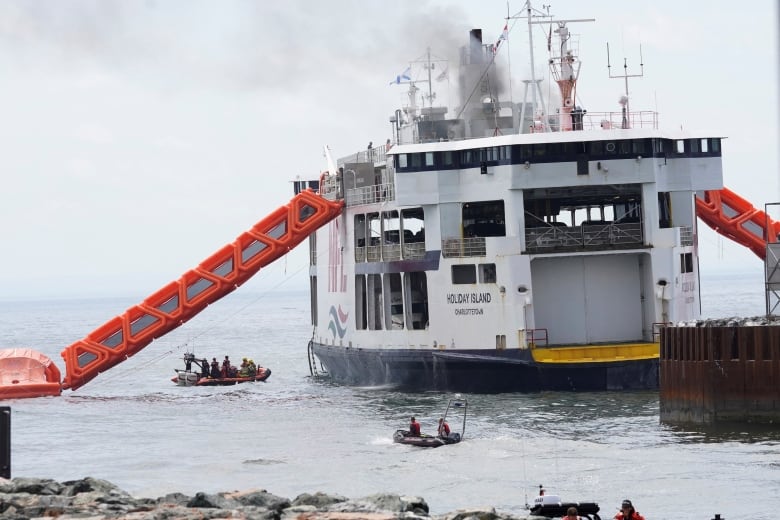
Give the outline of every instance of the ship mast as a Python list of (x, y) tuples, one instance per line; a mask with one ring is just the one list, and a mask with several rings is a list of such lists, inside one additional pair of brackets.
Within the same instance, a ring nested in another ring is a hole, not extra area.
[[(533, 8), (530, 0), (526, 0), (524, 6), (529, 32), (529, 52), (531, 72), (531, 81), (526, 83), (526, 90), (530, 87), (532, 91), (532, 113), (534, 117), (539, 113), (542, 127), (541, 131), (550, 131), (539, 83), (541, 80), (536, 80), (533, 46), (533, 25), (557, 23), (558, 27), (555, 32), (559, 36), (560, 43), (560, 56), (550, 56), (550, 67), (561, 92), (562, 104), (560, 108), (561, 130), (572, 130), (571, 112), (574, 105), (576, 88), (579, 71), (579, 62), (568, 45), (570, 36), (566, 24), (574, 22), (592, 22), (596, 19), (578, 19), (556, 20), (549, 14), (549, 6), (545, 6), (548, 12), (544, 13)], [(516, 14), (513, 18), (521, 18), (521, 14)], [(537, 93), (541, 100), (537, 102)]]
[(643, 59), (642, 57), (641, 44), (639, 49), (640, 55), (640, 74), (628, 74), (626, 58), (624, 56), (624, 71), (623, 75), (612, 75), (611, 69), (610, 58), (609, 43), (607, 43), (607, 56), (609, 77), (613, 79), (618, 78), (624, 78), (625, 84), (625, 95), (620, 99), (620, 103), (622, 106), (622, 128), (630, 128), (630, 124), (629, 117), (630, 113), (629, 108), (629, 97), (628, 78), (643, 77)]

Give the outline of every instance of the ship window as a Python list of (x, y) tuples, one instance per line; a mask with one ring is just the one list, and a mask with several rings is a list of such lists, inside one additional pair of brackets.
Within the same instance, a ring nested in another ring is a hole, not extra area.
[(511, 152), (511, 146), (506, 146), (502, 147), (503, 152), (502, 155), (502, 159), (507, 160), (511, 160), (512, 155)]
[(577, 146), (581, 143), (570, 142), (562, 143), (563, 151), (563, 156), (570, 157), (578, 153)]
[(605, 143), (605, 149), (608, 154), (615, 154), (616, 150), (616, 147), (615, 143), (610, 141)]
[(399, 169), (403, 169), (408, 167), (408, 154), (399, 154), (398, 157), (398, 165)]
[(504, 200), (495, 200), (497, 201), (473, 202), (464, 204), (462, 212), (463, 233), (464, 237), (483, 237), (506, 236), (505, 229), (505, 221)]
[(463, 165), (469, 165), (473, 164), (475, 155), (473, 150), (465, 150), (461, 152), (462, 154), (462, 161), (461, 161)]
[(433, 166), (434, 164), (434, 153), (432, 152), (426, 152), (424, 155), (425, 162), (425, 166)]
[(387, 330), (399, 330), (404, 328), (404, 305), (402, 292), (401, 277), (400, 273), (389, 273), (384, 275), (384, 283), (386, 304), (390, 312), (385, 312), (386, 321), (385, 326)]
[(519, 156), (522, 161), (529, 160), (532, 156), (532, 146), (530, 145), (520, 145), (519, 148)]
[(367, 308), (366, 279), (365, 275), (355, 275), (355, 326), (357, 330), (367, 330)]
[(454, 164), (454, 155), (452, 151), (446, 151), (442, 153), (442, 161), (443, 165), (448, 166), (450, 166)]
[(659, 139), (653, 139), (653, 143), (654, 153), (663, 153), (665, 150), (665, 140)]
[(631, 154), (632, 144), (630, 140), (622, 140), (620, 141), (619, 142), (619, 154), (622, 155), (627, 155)]
[(699, 141), (695, 139), (692, 139), (688, 141), (691, 153), (698, 153), (699, 151)]
[(547, 152), (547, 149), (545, 144), (537, 144), (533, 145), (534, 156), (537, 158), (544, 158)]
[(632, 141), (632, 153), (636, 155), (645, 155), (647, 152), (647, 146), (645, 140), (636, 139)]
[(693, 273), (693, 260), (692, 253), (684, 253), (680, 255), (681, 257), (681, 273)]
[(720, 153), (720, 139), (714, 138), (712, 139), (711, 140), (711, 149), (713, 153)]
[(494, 263), (488, 264), (478, 264), (479, 274), (479, 279), (480, 283), (496, 283), (496, 267)]
[(702, 139), (701, 138), (700, 143), (701, 152), (706, 153), (708, 153), (708, 139)]
[(675, 152), (679, 154), (683, 154), (685, 151), (684, 140), (676, 140), (675, 143)]
[(591, 155), (602, 155), (604, 152), (604, 146), (603, 148), (604, 143), (601, 141), (596, 141), (589, 143), (589, 151)]
[(467, 265), (452, 265), (452, 284), (473, 284), (477, 282), (475, 266), (476, 265), (471, 264)]
[(417, 153), (418, 154), (409, 154), (410, 156), (411, 162), (411, 166), (412, 168), (419, 169), (421, 165), (421, 154)]

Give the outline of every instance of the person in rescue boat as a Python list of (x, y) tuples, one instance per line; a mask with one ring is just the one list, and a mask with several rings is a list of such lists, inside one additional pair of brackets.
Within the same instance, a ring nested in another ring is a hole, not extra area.
[(218, 362), (214, 356), (212, 359), (210, 377), (214, 379), (219, 379), (221, 376), (220, 367)]
[(437, 435), (441, 438), (448, 437), (450, 433), (450, 428), (447, 422), (446, 422), (442, 416), (439, 420)]
[(580, 520), (581, 518), (578, 514), (577, 508), (573, 506), (568, 508), (566, 514), (562, 519), (563, 520)]
[(421, 436), (420, 427), (420, 425), (416, 420), (414, 416), (412, 416), (410, 421), (409, 430), (410, 436), (418, 437)]
[(627, 499), (622, 501), (621, 510), (615, 515), (614, 520), (645, 520), (644, 517), (635, 510), (631, 501)]
[(239, 377), (248, 377), (249, 375), (248, 365), (248, 360), (245, 356), (242, 360), (238, 374)]
[(208, 378), (209, 374), (209, 364), (207, 360), (207, 358), (203, 358), (200, 365), (201, 369), (201, 377), (204, 378)]

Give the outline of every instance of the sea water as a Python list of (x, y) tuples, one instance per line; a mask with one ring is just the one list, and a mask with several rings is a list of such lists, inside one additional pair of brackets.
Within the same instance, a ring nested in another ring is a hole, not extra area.
[[(599, 502), (603, 519), (613, 516), (624, 497), (629, 499), (649, 519), (712, 518), (717, 512), (728, 520), (771, 518), (780, 502), (780, 429), (775, 427), (683, 428), (660, 424), (658, 392), (469, 395), (464, 443), (428, 450), (393, 444), (391, 434), (415, 414), (425, 432), (432, 432), (450, 396), (437, 393), (407, 394), (386, 389), (339, 386), (310, 376), (305, 348), (312, 333), (307, 292), (264, 293), (239, 290), (206, 309), (196, 318), (75, 391), (66, 391), (59, 397), (4, 401), (12, 410), (12, 475), (67, 480), (90, 476), (109, 480), (136, 496), (157, 497), (176, 490), (188, 494), (260, 488), (291, 499), (301, 493), (320, 491), (356, 498), (379, 492), (424, 496), (433, 513), (486, 505), (522, 516), (541, 486), (566, 500)], [(64, 371), (60, 350), (137, 302), (136, 298), (0, 302), (0, 346), (27, 346), (45, 352)], [(198, 357), (250, 357), (274, 371), (266, 383), (210, 388), (177, 387), (171, 381), (185, 351), (194, 351)], [(702, 312), (705, 317), (754, 316), (765, 313), (764, 289), (760, 273), (701, 275)], [(462, 424), (450, 423), (457, 432)]]

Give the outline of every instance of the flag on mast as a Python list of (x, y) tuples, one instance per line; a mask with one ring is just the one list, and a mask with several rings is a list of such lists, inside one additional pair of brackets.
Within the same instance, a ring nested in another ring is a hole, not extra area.
[(502, 41), (503, 41), (507, 40), (508, 36), (508, 22), (506, 22), (502, 32), (493, 48), (494, 55), (496, 53), (497, 53), (499, 47)]
[(398, 75), (397, 75), (395, 79), (389, 83), (391, 85), (396, 84), (400, 84), (404, 82), (411, 81), (411, 76), (410, 78), (411, 71), (411, 67), (407, 67), (404, 72)]

